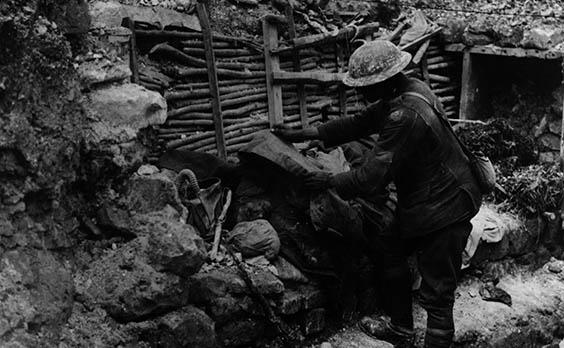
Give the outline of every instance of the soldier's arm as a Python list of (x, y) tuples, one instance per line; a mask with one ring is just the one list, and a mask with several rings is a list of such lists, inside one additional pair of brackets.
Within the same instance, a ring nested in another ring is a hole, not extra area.
[(318, 127), (317, 126), (318, 138), (323, 141), (325, 145), (329, 147), (349, 142), (375, 133), (378, 131), (379, 117), (383, 117), (386, 113), (385, 106), (381, 103), (378, 102), (370, 105), (362, 112), (354, 116), (342, 118), (330, 121)]
[(374, 147), (367, 160), (362, 166), (357, 169), (344, 173), (338, 174), (333, 177), (332, 183), (341, 197), (348, 199), (369, 192), (374, 192), (374, 190), (383, 190), (390, 182), (398, 169), (404, 161), (409, 160), (409, 156), (413, 148), (417, 146), (417, 143), (422, 133), (419, 129), (416, 115), (411, 110), (398, 110), (389, 115), (381, 131), (378, 141)]

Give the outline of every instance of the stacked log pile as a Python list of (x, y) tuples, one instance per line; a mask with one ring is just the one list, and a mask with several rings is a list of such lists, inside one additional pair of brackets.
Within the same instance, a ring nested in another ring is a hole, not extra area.
[[(136, 35), (145, 42), (150, 41), (149, 62), (140, 68), (140, 83), (149, 89), (162, 91), (168, 103), (167, 122), (158, 129), (159, 148), (156, 155), (166, 150), (181, 149), (217, 154), (210, 88), (208, 81), (204, 45), (201, 34), (196, 33), (136, 30)], [(213, 44), (217, 70), (219, 91), (227, 153), (232, 155), (248, 143), (256, 132), (269, 128), (264, 55), (257, 45), (237, 38), (213, 34)], [(454, 77), (459, 74), (455, 58), (447, 57), (437, 44), (429, 46), (420, 64), (410, 67), (406, 74), (426, 80), (440, 97), (449, 117), (455, 117), (458, 109), (458, 85)], [(361, 112), (365, 104), (363, 98), (354, 90), (338, 84), (308, 84), (304, 85), (309, 126), (325, 120)], [(355, 49), (346, 42), (342, 46), (336, 44), (300, 50), (299, 54), (301, 71), (346, 72), (350, 52)], [(296, 84), (282, 84), (284, 123), (292, 127), (301, 127), (299, 100)], [(294, 53), (289, 51), (280, 55), (280, 69), (290, 71), (294, 69)]]

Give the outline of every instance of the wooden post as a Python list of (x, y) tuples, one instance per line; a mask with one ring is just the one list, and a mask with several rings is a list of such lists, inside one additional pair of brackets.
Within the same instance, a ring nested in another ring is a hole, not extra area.
[(206, 61), (207, 65), (210, 92), (211, 96), (211, 100), (216, 142), (218, 156), (223, 160), (227, 157), (221, 107), (215, 59), (212, 43), (212, 35), (208, 16), (205, 5), (202, 1), (199, 1), (197, 5), (197, 11), (202, 29)]
[(474, 66), (473, 61), (474, 57), (472, 53), (467, 50), (463, 51), (463, 61), (462, 72), (459, 119), (470, 119), (474, 118), (475, 114), (477, 98), (477, 86)]
[(273, 76), (273, 72), (279, 71), (279, 57), (272, 54), (272, 49), (276, 49), (278, 46), (278, 33), (276, 25), (266, 16), (263, 21), (264, 52), (265, 60), (266, 82), (268, 101), (268, 110), (269, 122), (271, 127), (279, 124), (283, 124), (283, 115), (282, 92), (281, 86), (274, 83)]
[[(299, 108), (300, 118), (301, 124), (304, 129), (309, 127), (309, 123), (307, 114), (307, 110), (305, 88), (304, 84), (298, 81), (297, 86), (297, 93), (299, 104)], [(288, 22), (288, 32), (290, 40), (293, 40), (296, 36), (295, 21), (294, 23), (293, 9), (289, 4), (285, 9), (286, 15)], [(301, 72), (301, 67), (299, 54), (299, 50), (297, 48), (293, 55), (294, 71)]]
[[(340, 116), (343, 117), (347, 117), (346, 92), (346, 88), (344, 84), (340, 84), (338, 87), (339, 98)], [(336, 62), (340, 73), (344, 73), (345, 65), (344, 53), (342, 47), (338, 42), (335, 45), (336, 55), (335, 53), (336, 58)]]
[(137, 56), (136, 36), (135, 31), (135, 22), (132, 18), (128, 17), (124, 19), (126, 20), (127, 26), (131, 32), (131, 36), (129, 41), (130, 59), (130, 69), (132, 73), (131, 82), (135, 83), (139, 83), (140, 79), (139, 78), (139, 72)]
[[(561, 171), (564, 171), (564, 95), (563, 97), (562, 104), (563, 108), (562, 113), (562, 123), (561, 130), (560, 149), (560, 167)], [(564, 87), (564, 60), (563, 58), (561, 62), (562, 66), (562, 83)]]

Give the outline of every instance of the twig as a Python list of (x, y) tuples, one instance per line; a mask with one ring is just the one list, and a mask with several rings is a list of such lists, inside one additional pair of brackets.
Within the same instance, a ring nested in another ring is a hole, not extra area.
[(226, 198), (221, 213), (216, 222), (214, 228), (215, 228), (213, 245), (212, 249), (210, 253), (210, 259), (214, 261), (217, 257), (221, 236), (222, 227), (226, 217), (227, 212), (231, 203), (232, 194), (231, 190), (227, 189)]

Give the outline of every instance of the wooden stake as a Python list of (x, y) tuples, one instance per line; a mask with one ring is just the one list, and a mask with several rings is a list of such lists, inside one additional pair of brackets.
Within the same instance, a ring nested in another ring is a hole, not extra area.
[[(298, 96), (301, 120), (302, 124), (302, 128), (308, 128), (309, 126), (307, 115), (307, 111), (305, 89), (304, 84), (298, 81), (297, 86), (297, 92)], [(293, 8), (288, 4), (285, 9), (286, 15), (288, 22), (288, 32), (290, 40), (294, 40), (296, 36), (295, 21), (294, 23)], [(299, 72), (302, 70), (300, 64), (300, 59), (299, 54), (297, 49), (293, 56), (294, 71)]]
[(210, 88), (210, 93), (212, 97), (212, 109), (216, 140), (217, 150), (218, 156), (222, 159), (226, 159), (227, 155), (226, 150), (222, 117), (219, 91), (217, 75), (212, 40), (212, 35), (208, 16), (204, 2), (200, 0), (197, 5), (197, 11), (202, 29), (203, 40), (206, 53), (206, 61), (208, 69), (208, 76)]
[(221, 213), (216, 222), (214, 226), (215, 231), (214, 232), (214, 238), (213, 245), (212, 249), (210, 253), (210, 259), (214, 261), (217, 257), (217, 255), (221, 238), (222, 227), (226, 217), (227, 212), (231, 203), (232, 194), (231, 190), (227, 189), (225, 201)]
[(135, 29), (135, 23), (133, 19), (129, 17), (125, 18), (126, 23), (131, 32), (129, 43), (130, 55), (130, 68), (132, 73), (131, 82), (135, 83), (139, 83), (139, 70), (137, 56), (136, 34)]
[(268, 103), (270, 127), (283, 123), (282, 92), (281, 86), (274, 83), (273, 73), (279, 71), (279, 57), (275, 55), (272, 55), (272, 49), (276, 49), (278, 45), (278, 33), (276, 25), (270, 22), (267, 18), (263, 18), (264, 52), (266, 75)]

